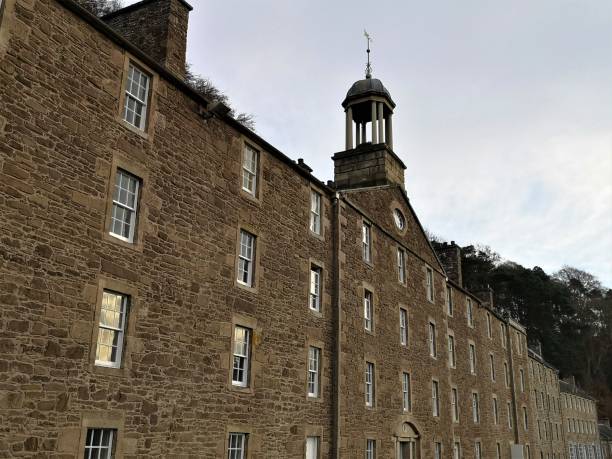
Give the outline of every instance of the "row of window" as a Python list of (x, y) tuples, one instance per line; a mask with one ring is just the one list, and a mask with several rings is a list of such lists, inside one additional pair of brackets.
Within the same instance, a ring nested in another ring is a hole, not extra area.
[(568, 447), (569, 451), (569, 459), (603, 459), (608, 456), (605, 456), (600, 444), (591, 444), (587, 445), (583, 444), (578, 444), (570, 443)]
[(567, 432), (583, 434), (598, 434), (598, 430), (597, 423), (593, 421), (589, 421), (580, 419), (571, 418), (567, 418)]
[(560, 439), (560, 426), (558, 423), (554, 423), (549, 421), (544, 420), (540, 421), (539, 419), (537, 423), (538, 427), (538, 438), (541, 440), (555, 439), (558, 440)]
[(586, 399), (581, 397), (565, 393), (562, 397), (565, 408), (569, 408), (587, 413), (596, 413), (596, 406), (595, 402)]

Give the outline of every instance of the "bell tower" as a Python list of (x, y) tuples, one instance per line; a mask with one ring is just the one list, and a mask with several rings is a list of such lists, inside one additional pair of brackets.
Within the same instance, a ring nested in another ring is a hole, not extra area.
[(346, 115), (345, 150), (333, 155), (335, 182), (337, 189), (368, 187), (394, 183), (404, 187), (404, 175), (405, 165), (393, 151), (393, 132), (392, 119), (395, 106), (390, 94), (379, 79), (373, 78), (369, 57), (369, 37), (366, 33), (368, 40), (368, 59), (365, 78), (354, 83), (349, 90), (342, 104)]

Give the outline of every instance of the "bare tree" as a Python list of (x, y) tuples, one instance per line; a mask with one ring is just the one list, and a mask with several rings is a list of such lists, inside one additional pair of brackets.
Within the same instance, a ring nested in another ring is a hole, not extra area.
[(230, 108), (229, 114), (244, 126), (254, 131), (255, 129), (255, 122), (253, 114), (241, 113), (243, 112), (237, 113), (232, 106), (228, 96), (216, 87), (209, 78), (194, 74), (191, 70), (190, 65), (187, 63), (185, 82), (197, 92), (201, 94), (205, 97), (213, 101), (222, 103)]
[(103, 16), (110, 13), (122, 8), (122, 4), (121, 0), (77, 0), (79, 4), (90, 11), (98, 17)]

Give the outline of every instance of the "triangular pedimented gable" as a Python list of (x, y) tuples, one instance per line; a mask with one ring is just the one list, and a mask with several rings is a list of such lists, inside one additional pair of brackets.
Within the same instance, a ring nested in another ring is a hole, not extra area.
[[(412, 252), (434, 268), (445, 274), (445, 270), (429, 240), (422, 225), (402, 188), (398, 185), (391, 184), (382, 186), (345, 190), (341, 191), (348, 203), (352, 205), (374, 224), (378, 226), (388, 234), (399, 241)], [(400, 211), (405, 221), (403, 231), (398, 227), (394, 213)]]

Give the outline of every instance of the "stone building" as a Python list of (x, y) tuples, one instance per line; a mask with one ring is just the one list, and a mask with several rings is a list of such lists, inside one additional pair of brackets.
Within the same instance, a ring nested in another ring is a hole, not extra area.
[(534, 452), (538, 458), (555, 459), (565, 457), (565, 437), (563, 428), (562, 399), (560, 394), (559, 375), (558, 371), (543, 359), (540, 344), (536, 347), (529, 349), (529, 364), (530, 380), (532, 381), (531, 408), (535, 416), (535, 434), (537, 438), (538, 450)]
[(459, 253), (455, 245), (431, 247), (404, 189), (404, 165), (393, 149), (393, 99), (382, 83), (370, 75), (351, 86), (342, 105), (346, 114), (346, 149), (333, 155), (335, 180), (324, 185), (301, 160), (296, 162), (232, 118), (222, 104), (211, 103), (184, 83), (187, 19), (191, 7), (182, 0), (145, 0), (99, 20), (70, 0), (3, 0), (0, 4), (0, 432), (0, 457), (244, 458), (532, 458), (543, 449), (536, 434), (536, 408), (530, 397), (535, 389), (524, 327), (497, 314), (488, 295), (476, 295), (463, 288)]
[(579, 388), (573, 377), (560, 381), (560, 388), (563, 414), (565, 426), (566, 444), (569, 459), (582, 459), (601, 458), (603, 453), (601, 447), (599, 436), (597, 413), (597, 401), (587, 393)]

